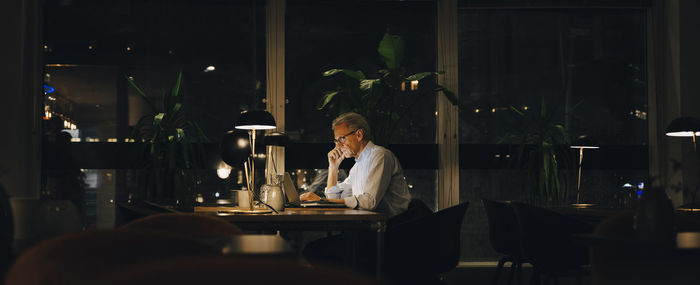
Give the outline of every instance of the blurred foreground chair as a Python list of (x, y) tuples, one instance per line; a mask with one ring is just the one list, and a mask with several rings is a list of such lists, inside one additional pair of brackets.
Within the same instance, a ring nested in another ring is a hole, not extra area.
[(386, 240), (385, 265), (387, 278), (399, 284), (424, 284), (439, 283), (443, 274), (455, 268), (460, 258), (460, 235), (463, 219), (469, 204), (468, 201), (455, 206), (393, 226), (386, 234)]
[(293, 259), (248, 259), (225, 257), (200, 257), (196, 258), (178, 258), (158, 262), (138, 264), (105, 273), (95, 279), (88, 280), (83, 284), (118, 285), (148, 285), (157, 284), (180, 285), (205, 284), (249, 284), (254, 285), (287, 284), (322, 285), (332, 284), (337, 285), (353, 285), (378, 284), (377, 279), (346, 269), (322, 266), (303, 266)]
[(14, 224), (9, 198), (2, 184), (0, 184), (0, 280), (2, 280), (5, 272), (9, 266), (13, 257), (12, 250), (12, 244), (14, 236)]
[(220, 249), (205, 245), (188, 238), (155, 231), (139, 231), (98, 230), (94, 231), (69, 234), (50, 239), (40, 243), (22, 253), (15, 261), (8, 272), (5, 285), (13, 285), (76, 284), (85, 279), (96, 276), (115, 269), (129, 265), (186, 256), (215, 256), (220, 255)]
[[(634, 220), (634, 214), (631, 210), (616, 215), (606, 219), (597, 226), (594, 232), (595, 236), (605, 239), (609, 239), (610, 243), (594, 243), (589, 246), (593, 284), (616, 284), (631, 285), (660, 284), (698, 284), (700, 277), (700, 248), (685, 250), (679, 250), (670, 245), (661, 245), (647, 244), (635, 240), (635, 234), (633, 226)], [(676, 213), (675, 218), (676, 226), (680, 232), (689, 229), (696, 229), (700, 226), (697, 219), (690, 218), (686, 213)]]
[(489, 228), (489, 241), (494, 250), (504, 255), (499, 260), (492, 282), (494, 285), (499, 284), (499, 280), (500, 274), (506, 262), (511, 262), (510, 273), (508, 279), (508, 284), (512, 284), (513, 278), (516, 274), (518, 276), (517, 283), (522, 285), (522, 263), (529, 263), (529, 261), (523, 257), (520, 245), (519, 230), (516, 216), (514, 211), (509, 202), (502, 202), (484, 199), (482, 201), (487, 215)]
[(165, 232), (190, 238), (197, 238), (220, 237), (241, 234), (245, 233), (239, 227), (219, 217), (190, 213), (163, 213), (159, 214), (155, 214), (134, 220), (119, 228), (121, 230), (135, 230), (144, 229)]
[(579, 279), (584, 272), (583, 267), (589, 264), (587, 249), (584, 245), (573, 242), (573, 235), (579, 233), (590, 233), (593, 229), (592, 225), (547, 209), (516, 202), (511, 203), (517, 217), (523, 258), (529, 261), (535, 267), (530, 284), (540, 284), (540, 276), (544, 275), (544, 285), (553, 282), (558, 284), (558, 277), (574, 275)]

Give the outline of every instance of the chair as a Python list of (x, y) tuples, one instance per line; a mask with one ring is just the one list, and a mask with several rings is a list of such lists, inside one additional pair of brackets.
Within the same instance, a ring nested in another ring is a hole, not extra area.
[(119, 228), (121, 230), (135, 230), (145, 229), (165, 232), (191, 238), (202, 238), (217, 237), (241, 234), (245, 233), (238, 227), (225, 220), (218, 217), (191, 213), (162, 213), (160, 214), (155, 214), (134, 220)]
[(4, 272), (10, 264), (12, 259), (12, 245), (14, 234), (13, 216), (11, 211), (9, 199), (4, 188), (0, 183), (0, 281), (4, 276)]
[(82, 280), (97, 276), (118, 268), (144, 262), (150, 262), (180, 257), (213, 256), (221, 255), (220, 249), (208, 246), (190, 239), (162, 232), (148, 231), (97, 230), (64, 235), (44, 241), (22, 253), (16, 260), (8, 272), (4, 285), (14, 285), (75, 284)]
[(198, 257), (194, 258), (178, 258), (155, 262), (137, 264), (108, 272), (94, 279), (85, 280), (83, 284), (118, 285), (148, 285), (157, 284), (180, 285), (203, 284), (245, 284), (268, 285), (289, 284), (322, 285), (328, 284), (347, 285), (379, 284), (376, 279), (360, 273), (340, 268), (324, 266), (304, 266), (294, 259), (260, 259), (221, 257)]
[(387, 277), (398, 284), (427, 284), (439, 282), (441, 275), (455, 268), (460, 258), (460, 235), (463, 219), (469, 204), (467, 201), (462, 203), (439, 211), (395, 226), (386, 233), (385, 269)]
[(518, 278), (518, 284), (522, 284), (522, 263), (530, 263), (522, 255), (520, 244), (519, 230), (515, 213), (509, 202), (502, 202), (484, 199), (482, 201), (487, 215), (489, 228), (489, 237), (490, 243), (494, 250), (505, 255), (499, 259), (495, 274), (492, 281), (494, 285), (498, 284), (500, 274), (506, 262), (511, 262), (510, 275), (509, 273), (508, 284), (512, 284), (513, 277), (517, 274)]
[(582, 266), (589, 264), (587, 251), (586, 247), (573, 241), (573, 234), (580, 233), (590, 233), (594, 229), (591, 225), (573, 218), (547, 209), (516, 202), (511, 203), (515, 212), (518, 223), (521, 249), (523, 257), (531, 262), (534, 268), (531, 284), (539, 283), (541, 275), (545, 277), (544, 282), (548, 285), (550, 281), (557, 283), (560, 276), (574, 274), (579, 278), (582, 272)]

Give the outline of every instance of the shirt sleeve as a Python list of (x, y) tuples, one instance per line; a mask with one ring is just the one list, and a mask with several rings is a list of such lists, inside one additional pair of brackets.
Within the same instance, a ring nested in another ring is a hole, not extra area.
[(355, 207), (363, 209), (372, 210), (376, 208), (379, 203), (388, 189), (392, 175), (393, 157), (385, 152), (378, 152), (377, 155), (372, 157), (367, 169), (368, 173), (366, 182), (362, 194), (354, 197), (345, 198), (345, 202), (348, 207), (355, 208)]
[(326, 188), (324, 192), (326, 197), (326, 198), (333, 199), (339, 199), (347, 197), (352, 196), (352, 187), (350, 181), (351, 181), (349, 175), (344, 181), (331, 187)]

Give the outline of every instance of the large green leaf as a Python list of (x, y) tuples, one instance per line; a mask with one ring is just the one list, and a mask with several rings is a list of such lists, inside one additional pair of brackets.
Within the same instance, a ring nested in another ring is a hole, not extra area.
[(365, 79), (367, 80), (362, 80), (360, 83), (360, 89), (363, 90), (369, 90), (373, 88), (381, 82), (381, 80), (379, 79)]
[(429, 76), (439, 74), (436, 72), (422, 72), (420, 73), (414, 74), (407, 77), (406, 76), (406, 81), (419, 81)]
[(404, 43), (403, 39), (399, 36), (386, 33), (385, 34), (379, 44), (378, 51), (382, 60), (386, 65), (388, 69), (392, 70), (396, 70), (400, 68), (403, 60), (404, 52)]
[(331, 91), (333, 92), (329, 92), (325, 93), (320, 104), (317, 109), (320, 110), (324, 108), (332, 101), (335, 96), (341, 92), (342, 91)]
[(357, 71), (345, 69), (330, 69), (332, 70), (325, 71), (322, 76), (331, 76), (340, 73), (344, 74), (359, 81), (365, 79), (365, 75), (360, 71)]
[(136, 84), (129, 76), (125, 75), (124, 76), (126, 79), (130, 84), (137, 92), (145, 102), (146, 102), (153, 113), (157, 112), (157, 110), (154, 104), (150, 101), (146, 95)]
[(171, 94), (172, 97), (176, 97), (180, 96), (180, 90), (182, 78), (182, 71), (179, 71), (178, 76), (174, 85), (172, 89)]

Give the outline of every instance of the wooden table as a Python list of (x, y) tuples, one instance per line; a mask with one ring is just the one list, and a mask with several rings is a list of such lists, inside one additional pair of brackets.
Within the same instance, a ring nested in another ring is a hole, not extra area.
[(381, 279), (382, 268), (384, 260), (384, 238), (386, 227), (387, 215), (380, 213), (364, 210), (356, 210), (344, 208), (287, 208), (278, 214), (273, 213), (265, 214), (240, 214), (228, 212), (239, 208), (233, 207), (209, 206), (205, 207), (195, 207), (195, 213), (216, 215), (246, 230), (325, 230), (360, 231), (369, 230), (376, 233), (376, 276)]
[(220, 248), (223, 255), (270, 257), (293, 257), (297, 254), (291, 247), (287, 241), (280, 236), (276, 235), (250, 234), (243, 234), (224, 237), (197, 239), (201, 242), (216, 248)]

